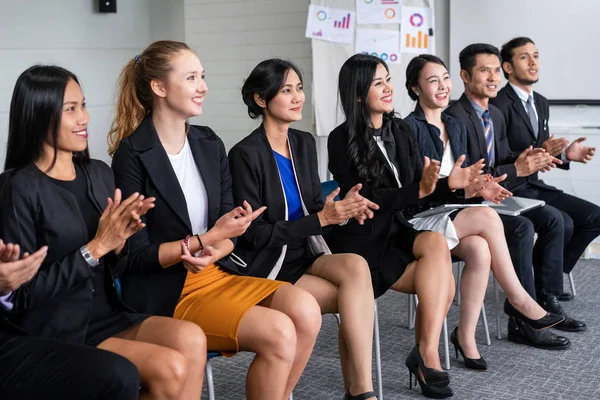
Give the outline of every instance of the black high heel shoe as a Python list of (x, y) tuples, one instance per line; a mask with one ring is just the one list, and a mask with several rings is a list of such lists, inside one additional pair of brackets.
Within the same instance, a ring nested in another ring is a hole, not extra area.
[(344, 395), (343, 400), (366, 400), (371, 398), (374, 397), (376, 398), (376, 394), (373, 390), (369, 392), (361, 393), (361, 394), (354, 396), (353, 396), (348, 392)]
[(474, 359), (466, 357), (461, 346), (460, 346), (457, 335), (457, 331), (458, 327), (456, 327), (451, 335), (450, 340), (454, 346), (457, 360), (458, 358), (459, 351), (464, 359), (464, 364), (466, 368), (477, 370), (487, 370), (487, 364), (485, 360), (481, 357), (477, 359)]
[[(441, 399), (447, 398), (453, 396), (453, 391), (449, 386), (450, 378), (447, 372), (441, 371), (426, 367), (417, 347), (419, 346), (415, 346), (406, 359), (405, 364), (409, 371), (409, 388), (412, 389), (412, 376), (415, 375), (415, 387), (417, 382), (418, 382), (424, 396), (428, 398)], [(424, 380), (420, 377), (419, 370), (423, 376)]]
[(552, 313), (548, 313), (543, 317), (536, 320), (532, 320), (527, 317), (520, 312), (506, 299), (504, 303), (504, 311), (507, 315), (520, 320), (527, 324), (532, 328), (536, 330), (540, 330), (549, 328), (558, 324), (565, 319), (563, 315), (556, 314)]

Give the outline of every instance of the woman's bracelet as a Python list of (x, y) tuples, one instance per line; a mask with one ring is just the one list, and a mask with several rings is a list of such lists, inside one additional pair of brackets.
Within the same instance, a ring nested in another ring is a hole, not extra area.
[(188, 234), (185, 238), (183, 242), (184, 243), (188, 250), (188, 251), (192, 251), (190, 250), (189, 241), (192, 236), (193, 235)]

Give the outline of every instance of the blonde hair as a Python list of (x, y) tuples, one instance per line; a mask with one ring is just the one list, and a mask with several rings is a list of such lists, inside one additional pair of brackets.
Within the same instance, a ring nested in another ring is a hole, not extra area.
[(112, 123), (107, 139), (110, 155), (114, 154), (119, 146), (121, 141), (133, 133), (147, 114), (152, 111), (154, 100), (150, 81), (157, 80), (165, 80), (172, 68), (171, 61), (176, 54), (184, 50), (192, 51), (188, 45), (182, 42), (165, 40), (155, 42), (150, 45), (140, 54), (126, 64), (119, 76), (115, 118)]

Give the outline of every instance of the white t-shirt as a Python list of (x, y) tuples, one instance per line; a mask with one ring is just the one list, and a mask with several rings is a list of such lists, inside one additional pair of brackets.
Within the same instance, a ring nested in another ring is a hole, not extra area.
[(207, 232), (208, 204), (208, 199), (206, 189), (199, 171), (194, 159), (187, 137), (186, 137), (184, 145), (180, 152), (175, 155), (167, 154), (170, 162), (176, 175), (185, 198), (192, 229), (191, 235)]

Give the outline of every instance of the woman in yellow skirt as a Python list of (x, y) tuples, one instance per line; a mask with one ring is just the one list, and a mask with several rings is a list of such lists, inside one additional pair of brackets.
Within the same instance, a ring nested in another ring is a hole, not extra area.
[(223, 142), (210, 128), (186, 124), (187, 119), (201, 114), (206, 93), (205, 72), (196, 54), (184, 42), (160, 41), (152, 44), (127, 64), (121, 73), (116, 115), (108, 138), (117, 187), (126, 195), (137, 192), (156, 198), (155, 205), (143, 218), (147, 228), (130, 239), (128, 271), (122, 279), (123, 301), (138, 311), (156, 315), (164, 315), (194, 322), (205, 331), (208, 349), (231, 355), (241, 350), (255, 352), (256, 356), (249, 369), (246, 382), (247, 399), (286, 399), (293, 390), (309, 358), (321, 324), (320, 309), (314, 298), (306, 291), (283, 282), (239, 275), (238, 269), (243, 270), (244, 262), (232, 253), (237, 237), (243, 234), (252, 221), (264, 211), (264, 206), (254, 211), (245, 201), (243, 207), (234, 207), (228, 161)]

